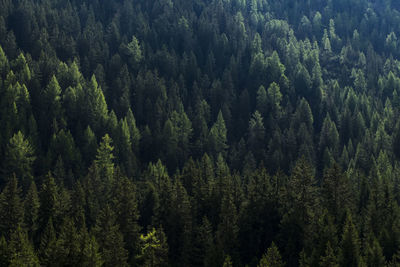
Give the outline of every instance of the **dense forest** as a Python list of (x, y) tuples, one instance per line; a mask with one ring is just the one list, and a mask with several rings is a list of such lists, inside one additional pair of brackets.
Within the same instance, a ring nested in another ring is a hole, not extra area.
[(225, 266), (273, 267), (290, 266), (400, 266), (400, 63), (400, 1), (391, 0), (75, 0), (0, 0), (0, 266)]

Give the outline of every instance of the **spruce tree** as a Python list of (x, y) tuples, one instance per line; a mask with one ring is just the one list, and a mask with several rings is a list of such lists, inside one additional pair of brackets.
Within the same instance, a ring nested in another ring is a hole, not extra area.
[(2, 163), (3, 165), (2, 172), (3, 170), (3, 181), (7, 181), (11, 178), (14, 173), (21, 182), (20, 183), (25, 191), (27, 190), (30, 184), (33, 180), (33, 164), (36, 158), (33, 149), (28, 140), (27, 141), (21, 131), (19, 131), (10, 139), (6, 149), (4, 159)]
[(256, 266), (261, 267), (281, 267), (285, 266), (284, 261), (283, 263), (282, 258), (277, 247), (273, 241), (270, 247), (269, 247), (267, 251), (262, 257), (258, 265)]
[(356, 229), (351, 216), (350, 213), (348, 213), (344, 227), (343, 232), (339, 255), (339, 262), (341, 266), (359, 266), (361, 261), (360, 248), (360, 242), (357, 229)]
[(23, 224), (24, 214), (23, 204), (20, 196), (21, 190), (18, 186), (18, 182), (16, 176), (14, 175), (7, 184), (0, 196), (0, 229), (1, 235), (5, 236), (9, 240), (10, 236), (17, 231), (17, 229), (22, 227)]
[(124, 248), (125, 246), (123, 236), (120, 231), (120, 228), (116, 221), (117, 218), (115, 213), (108, 204), (100, 211), (98, 216), (96, 224), (93, 230), (97, 241), (100, 247), (100, 250), (104, 264), (103, 266), (128, 266), (127, 259), (128, 261), (128, 251)]
[(19, 225), (11, 234), (9, 243), (8, 247), (10, 252), (10, 266), (14, 267), (21, 266), (40, 266), (38, 258), (35, 254), (33, 246), (28, 239), (27, 233)]
[(34, 181), (31, 184), (29, 189), (25, 197), (24, 204), (24, 222), (28, 231), (29, 238), (32, 240), (35, 235), (39, 225), (39, 212), (40, 204), (39, 197), (36, 185)]

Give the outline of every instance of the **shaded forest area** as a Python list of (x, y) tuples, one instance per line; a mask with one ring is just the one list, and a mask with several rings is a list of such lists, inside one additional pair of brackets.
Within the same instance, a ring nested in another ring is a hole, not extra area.
[(398, 60), (400, 56), (400, 2), (393, 0), (125, 0), (1, 0), (0, 9), (0, 266), (285, 266), (400, 266), (400, 64)]

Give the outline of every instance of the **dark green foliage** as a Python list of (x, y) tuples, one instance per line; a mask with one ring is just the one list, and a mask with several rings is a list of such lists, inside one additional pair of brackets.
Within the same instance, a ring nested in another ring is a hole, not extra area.
[(353, 222), (350, 214), (348, 214), (345, 223), (343, 231), (342, 239), (341, 244), (341, 249), (339, 255), (339, 262), (341, 266), (359, 266), (362, 260), (360, 250), (360, 242), (358, 232)]
[(33, 171), (32, 169), (35, 158), (33, 149), (28, 140), (26, 140), (23, 134), (19, 131), (18, 133), (14, 134), (12, 138), (10, 139), (6, 148), (5, 154), (3, 162), (3, 181), (7, 181), (13, 177), (13, 175), (17, 176), (26, 191), (33, 180)]
[(140, 235), (141, 248), (141, 252), (138, 258), (142, 266), (166, 266), (167, 264), (166, 260), (168, 255), (168, 248), (165, 235), (162, 228), (158, 230), (154, 229), (146, 235)]
[(23, 223), (24, 213), (23, 204), (20, 196), (21, 190), (18, 186), (18, 181), (15, 174), (10, 180), (0, 195), (0, 227), (1, 235), (10, 238), (11, 235), (16, 232), (18, 228), (20, 229)]
[(400, 125), (397, 121), (400, 111), (399, 1), (345, 0), (328, 1), (202, 0), (18, 1), (2, 0), (0, 7), (0, 266), (258, 266), (397, 266), (400, 261)]
[(16, 230), (14, 230), (10, 237), (10, 240), (8, 245), (10, 264), (9, 266), (40, 266), (38, 258), (35, 254), (33, 246), (28, 239), (27, 233), (18, 226)]
[(40, 202), (38, 193), (37, 188), (35, 182), (32, 182), (30, 187), (25, 197), (24, 206), (24, 221), (25, 225), (27, 228), (30, 239), (32, 239), (38, 229), (39, 223), (39, 214)]
[(104, 261), (104, 266), (128, 266), (127, 262), (128, 256), (128, 251), (124, 247), (124, 243), (123, 236), (120, 231), (119, 227), (116, 221), (117, 218), (115, 213), (108, 204), (100, 212), (97, 220), (96, 225), (93, 230), (100, 247), (100, 252)]
[(274, 242), (272, 242), (271, 246), (270, 246), (265, 254), (264, 254), (259, 263), (257, 266), (260, 267), (281, 267), (285, 266), (283, 262), (280, 254), (279, 251)]

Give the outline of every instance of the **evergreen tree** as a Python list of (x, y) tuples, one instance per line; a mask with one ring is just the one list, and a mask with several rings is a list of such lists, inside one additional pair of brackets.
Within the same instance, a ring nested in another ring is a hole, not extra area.
[(24, 222), (28, 230), (28, 234), (30, 239), (32, 240), (38, 229), (39, 217), (39, 212), (40, 204), (39, 197), (37, 189), (35, 182), (32, 182), (28, 191), (25, 197), (24, 204)]
[(219, 153), (223, 153), (223, 155), (228, 147), (227, 142), (227, 131), (224, 119), (221, 110), (218, 114), (217, 120), (211, 128), (210, 130), (209, 137), (209, 144), (210, 150), (213, 154), (216, 157)]
[(321, 256), (320, 262), (320, 266), (327, 267), (337, 267), (339, 266), (337, 258), (337, 254), (336, 256), (335, 253), (329, 241), (326, 246), (325, 256)]
[(8, 246), (6, 239), (5, 239), (3, 235), (0, 239), (0, 266), (3, 267), (9, 266), (10, 262), (10, 258)]
[(19, 133), (14, 134), (12, 138), (10, 139), (6, 149), (3, 164), (3, 181), (8, 181), (12, 176), (14, 174), (21, 180), (21, 184), (26, 191), (33, 180), (33, 164), (36, 158), (34, 155), (33, 149), (28, 140), (27, 141), (21, 131), (17, 132)]
[(358, 266), (362, 261), (360, 253), (360, 242), (357, 229), (356, 229), (352, 219), (351, 215), (348, 213), (344, 227), (342, 239), (341, 244), (341, 248), (339, 254), (339, 262), (341, 266)]
[(18, 230), (16, 228), (21, 228), (23, 224), (23, 220), (24, 212), (23, 206), (20, 195), (21, 190), (18, 186), (18, 182), (15, 174), (8, 183), (2, 192), (0, 196), (0, 227), (1, 235), (9, 239), (11, 234)]
[(261, 267), (281, 267), (285, 266), (284, 262), (282, 260), (281, 256), (277, 247), (273, 241), (271, 245), (268, 249), (266, 253), (266, 254), (263, 255), (258, 265), (256, 266)]
[(140, 226), (138, 225), (139, 213), (136, 192), (134, 185), (131, 181), (124, 177), (118, 177), (113, 194), (114, 198), (115, 211), (120, 230), (124, 238), (125, 246), (129, 253), (129, 260), (130, 264), (134, 264), (135, 257), (139, 252), (139, 236)]
[(153, 228), (147, 235), (140, 235), (141, 245), (141, 253), (138, 259), (143, 263), (140, 263), (144, 266), (166, 266), (167, 262), (168, 252), (168, 246), (166, 242), (166, 238), (163, 232), (162, 228), (158, 230)]
[(46, 136), (50, 136), (53, 133), (57, 132), (58, 129), (65, 126), (65, 122), (62, 121), (64, 116), (63, 115), (61, 99), (61, 88), (56, 77), (57, 76), (53, 76), (45, 90), (43, 92), (44, 96), (43, 119), (45, 121), (44, 125), (52, 125), (52, 132), (47, 132)]
[(350, 185), (347, 177), (345, 173), (343, 173), (339, 166), (335, 163), (332, 167), (325, 171), (323, 179), (322, 189), (322, 193), (324, 205), (332, 215), (335, 219), (336, 223), (344, 218), (342, 218), (346, 209), (351, 208), (352, 201), (351, 196), (350, 189)]
[(48, 224), (50, 219), (50, 218), (54, 218), (57, 214), (56, 206), (59, 198), (58, 193), (58, 188), (56, 184), (53, 176), (49, 173), (45, 176), (39, 195), (40, 204), (39, 213), (39, 232), (42, 233)]
[(33, 245), (29, 242), (28, 237), (25, 231), (20, 228), (22, 227), (17, 226), (16, 230), (14, 230), (10, 237), (10, 241), (8, 246), (10, 253), (10, 266), (40, 266), (39, 261), (34, 251)]
[(41, 265), (48, 266), (50, 266), (55, 263), (58, 256), (56, 253), (57, 251), (57, 246), (56, 242), (57, 242), (56, 234), (54, 228), (52, 219), (50, 218), (40, 238), (40, 243), (38, 253), (39, 258)]
[(114, 169), (114, 165), (113, 161), (114, 157), (113, 152), (114, 148), (111, 144), (112, 140), (107, 133), (102, 139), (98, 149), (97, 148), (97, 153), (95, 161), (94, 161), (98, 168), (99, 173), (101, 178), (104, 182), (109, 182), (113, 179)]
[(119, 226), (116, 221), (116, 215), (109, 205), (106, 205), (101, 211), (98, 217), (95, 228), (93, 230), (100, 247), (100, 251), (102, 255), (102, 259), (104, 260), (104, 266), (128, 266), (127, 262), (128, 256), (128, 251), (124, 248), (125, 244), (124, 243), (123, 236), (120, 231)]
[(263, 159), (264, 153), (265, 153), (263, 148), (265, 141), (265, 129), (262, 116), (261, 115), (258, 111), (256, 111), (250, 120), (249, 125), (249, 132), (248, 143), (251, 150), (257, 159)]
[(85, 107), (88, 120), (89, 124), (94, 130), (97, 133), (104, 134), (100, 127), (104, 126), (108, 117), (108, 110), (104, 95), (100, 87), (99, 87), (95, 76), (93, 75), (91, 78), (90, 82), (87, 83), (87, 89), (85, 92), (85, 103), (86, 103)]
[(84, 241), (84, 247), (82, 252), (83, 254), (83, 258), (81, 262), (80, 263), (81, 266), (87, 266), (87, 267), (91, 266), (98, 267), (103, 266), (103, 261), (101, 255), (99, 251), (99, 246), (96, 241), (95, 237), (93, 236), (82, 235), (81, 237)]

